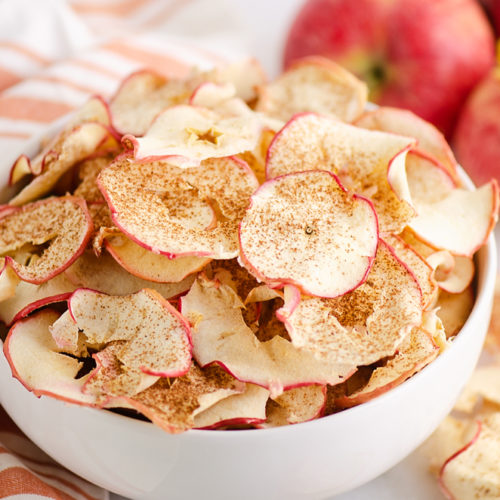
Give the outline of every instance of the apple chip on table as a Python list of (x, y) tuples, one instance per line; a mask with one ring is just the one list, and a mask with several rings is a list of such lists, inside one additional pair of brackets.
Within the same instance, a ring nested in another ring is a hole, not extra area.
[(267, 428), (309, 421), (365, 402), (398, 385), (422, 369), (446, 348), (463, 325), (473, 304), (474, 252), (487, 240), (498, 215), (498, 190), (495, 180), (472, 192), (459, 186), (454, 156), (442, 137), (432, 127), (410, 113), (387, 108), (363, 115), (367, 87), (347, 71), (319, 57), (298, 62), (273, 83), (267, 83), (255, 60), (203, 73), (195, 71), (184, 80), (168, 80), (149, 71), (136, 72), (123, 83), (109, 105), (95, 96), (33, 161), (23, 155), (12, 168), (11, 181), (25, 184), (10, 202), (0, 208), (0, 318), (10, 329), (3, 347), (14, 376), (36, 395), (48, 395), (77, 404), (142, 414), (170, 434), (190, 429)]

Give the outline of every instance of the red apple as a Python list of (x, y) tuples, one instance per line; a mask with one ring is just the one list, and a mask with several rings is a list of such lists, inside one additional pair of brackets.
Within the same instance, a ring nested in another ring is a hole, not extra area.
[(291, 28), (285, 49), (284, 60), (286, 66), (298, 58), (315, 54), (326, 56), (331, 58), (359, 76), (368, 83), (371, 91), (371, 100), (382, 104), (410, 109), (435, 125), (449, 135), (462, 102), (473, 87), (487, 73), (494, 63), (494, 39), (491, 27), (479, 5), (474, 0), (401, 0), (397, 1), (375, 0), (309, 0), (299, 13)]
[(480, 185), (493, 177), (500, 181), (500, 74), (498, 70), (493, 72), (478, 85), (471, 94), (462, 109), (454, 134), (453, 143), (458, 160), (475, 182)]

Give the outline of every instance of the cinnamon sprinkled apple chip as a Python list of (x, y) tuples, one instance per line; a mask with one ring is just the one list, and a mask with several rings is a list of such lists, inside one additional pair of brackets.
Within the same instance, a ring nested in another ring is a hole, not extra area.
[(406, 179), (405, 160), (407, 152), (415, 143), (414, 139), (382, 132), (365, 130), (313, 113), (303, 113), (294, 116), (275, 137), (269, 147), (266, 165), (266, 174), (268, 179), (294, 172), (322, 169), (330, 171), (338, 175), (345, 187), (372, 200), (378, 215), (381, 231), (399, 232), (414, 215), (408, 184)]
[(295, 113), (306, 111), (320, 112), (331, 115), (341, 120), (349, 122), (358, 117), (364, 109), (367, 99), (367, 86), (350, 73), (330, 60), (319, 57), (309, 57), (296, 62), (276, 80), (272, 83), (260, 88), (260, 93), (256, 108), (260, 111), (283, 120), (287, 120)]
[(293, 344), (297, 349), (313, 354), (317, 359), (358, 366), (370, 364), (386, 356), (392, 356), (413, 327), (418, 326), (422, 319), (422, 298), (420, 289), (414, 276), (402, 262), (395, 256), (394, 251), (381, 239), (377, 256), (365, 283), (348, 294), (333, 299), (300, 297), (298, 290), (292, 287), (285, 288), (285, 305), (278, 313), (278, 317), (284, 322)]
[(231, 157), (207, 160), (199, 168), (182, 171), (163, 162), (136, 162), (129, 156), (118, 157), (113, 164), (101, 172), (98, 183), (111, 208), (113, 221), (125, 234), (142, 246), (155, 252), (172, 256), (190, 255), (212, 257), (221, 259), (237, 257), (238, 252), (237, 228), (247, 206), (249, 197), (258, 185), (254, 175), (243, 161)]
[[(65, 270), (84, 251), (85, 247), (91, 236), (92, 224), (90, 216), (85, 203), (82, 199), (70, 197), (52, 198), (17, 208), (6, 208), (0, 215), (0, 256), (4, 257), (7, 265), (18, 275), (21, 280), (36, 284), (42, 283)], [(22, 258), (15, 259), (15, 253), (23, 248), (27, 249)]]
[(378, 222), (373, 206), (368, 200), (348, 193), (333, 174), (325, 171), (309, 171), (284, 176), (268, 181), (259, 188), (251, 199), (251, 204), (240, 225), (241, 257), (245, 265), (258, 279), (275, 286), (291, 283), (296, 284), (306, 293), (326, 297), (335, 297), (355, 288), (364, 281), (373, 261), (378, 241)]

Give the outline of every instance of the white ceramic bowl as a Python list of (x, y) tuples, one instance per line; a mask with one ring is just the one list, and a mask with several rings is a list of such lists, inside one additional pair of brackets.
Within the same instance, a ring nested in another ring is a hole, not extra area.
[[(109, 490), (131, 498), (147, 500), (208, 498), (213, 499), (320, 499), (349, 490), (368, 481), (387, 470), (405, 457), (427, 438), (452, 407), (460, 391), (471, 374), (479, 356), (490, 318), (496, 271), (496, 251), (492, 236), (477, 257), (477, 299), (471, 315), (450, 349), (418, 374), (400, 386), (366, 404), (312, 422), (274, 429), (233, 431), (190, 431), (180, 435), (169, 435), (151, 424), (103, 411), (75, 406), (45, 397), (38, 399), (28, 392), (13, 378), (5, 358), (0, 355), (0, 402), (18, 425), (34, 442), (56, 460), (77, 474)], [(6, 179), (7, 164), (0, 171), (0, 182)]]

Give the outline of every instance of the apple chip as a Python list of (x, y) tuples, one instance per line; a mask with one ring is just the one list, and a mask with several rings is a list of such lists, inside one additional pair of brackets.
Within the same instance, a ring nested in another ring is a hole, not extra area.
[(382, 366), (375, 368), (367, 384), (353, 393), (343, 396), (335, 401), (337, 408), (348, 408), (366, 402), (383, 393), (399, 385), (419, 371), (433, 360), (434, 360), (439, 353), (439, 346), (435, 343), (431, 334), (420, 327), (416, 327), (412, 331), (403, 341), (396, 354), (385, 362)]
[(100, 172), (111, 163), (114, 158), (119, 154), (120, 150), (113, 151), (99, 154), (85, 160), (78, 165), (78, 185), (73, 192), (74, 196), (78, 196), (84, 198), (89, 204), (96, 203), (103, 203), (104, 199), (96, 183), (97, 178)]
[(179, 282), (175, 283), (158, 283), (139, 278), (129, 273), (109, 255), (105, 253), (98, 257), (89, 251), (85, 251), (75, 262), (72, 266), (67, 269), (65, 273), (70, 281), (76, 286), (96, 290), (111, 295), (123, 295), (132, 294), (144, 288), (154, 289), (166, 299), (171, 299), (189, 290), (195, 278), (194, 274), (189, 276)]
[(406, 177), (405, 160), (408, 150), (416, 144), (414, 139), (381, 132), (362, 129), (336, 121), (328, 117), (312, 113), (303, 113), (293, 117), (275, 137), (270, 145), (267, 156), (266, 173), (268, 179), (290, 173), (321, 169), (330, 171), (338, 175), (345, 187), (372, 200), (378, 215), (381, 231), (398, 233), (414, 215), (409, 188)]
[(10, 200), (9, 204), (15, 206), (19, 206), (37, 199), (47, 194), (55, 185), (60, 178), (72, 167), (82, 160), (96, 151), (106, 140), (114, 141), (107, 127), (99, 123), (83, 123), (65, 134), (54, 147), (50, 159), (46, 154), (43, 171), (38, 175), (32, 179), (30, 183), (21, 190), (14, 198)]
[(457, 184), (460, 184), (457, 172), (457, 163), (452, 151), (446, 140), (442, 134), (435, 126), (419, 117), (410, 111), (406, 110), (388, 107), (380, 107), (373, 111), (365, 113), (362, 117), (357, 120), (355, 124), (360, 127), (372, 130), (376, 130), (398, 134), (414, 138), (418, 140), (418, 144), (412, 150), (417, 154), (440, 164)]
[(146, 374), (140, 371), (126, 367), (118, 358), (121, 349), (125, 343), (124, 341), (116, 341), (110, 343), (102, 350), (92, 355), (96, 363), (96, 368), (90, 372), (85, 383), (82, 388), (82, 392), (93, 396), (98, 406), (109, 408), (114, 407), (129, 406), (123, 398), (133, 396), (154, 384), (161, 377)]
[(393, 249), (396, 255), (409, 269), (415, 277), (420, 287), (422, 294), (423, 306), (424, 310), (433, 305), (437, 299), (438, 291), (438, 286), (435, 280), (432, 266), (408, 244), (400, 236), (385, 234), (384, 239)]
[(223, 259), (236, 257), (238, 253), (238, 242), (237, 227), (247, 207), (250, 196), (258, 185), (256, 178), (245, 163), (233, 157), (206, 160), (200, 167), (182, 171), (163, 162), (135, 162), (127, 155), (117, 158), (113, 164), (101, 172), (98, 183), (110, 206), (114, 223), (130, 238), (145, 248), (171, 257), (187, 255)]
[(434, 276), (439, 287), (445, 291), (451, 293), (462, 293), (471, 283), (474, 276), (474, 261), (470, 257), (454, 256), (449, 252), (444, 250), (435, 252), (428, 256), (426, 260), (434, 270)]
[(194, 423), (194, 428), (212, 429), (229, 426), (242, 425), (254, 425), (266, 421), (266, 406), (269, 396), (269, 390), (253, 384), (247, 384), (244, 393), (232, 395), (223, 399), (195, 416)]
[(267, 418), (265, 423), (260, 426), (264, 428), (274, 427), (310, 421), (321, 416), (324, 410), (326, 402), (326, 387), (319, 385), (309, 385), (288, 390), (276, 398), (268, 400)]
[(105, 248), (120, 265), (130, 273), (142, 279), (162, 283), (176, 283), (182, 281), (188, 276), (204, 268), (211, 260), (210, 258), (192, 256), (174, 258), (172, 259), (167, 256), (156, 254), (140, 246), (122, 234), (118, 235), (112, 235), (105, 237)]
[(457, 188), (450, 192), (448, 196), (434, 203), (422, 204), (418, 206), (417, 211), (418, 215), (410, 223), (411, 229), (424, 241), (437, 248), (447, 250), (455, 254), (470, 257), (485, 243), (497, 220), (499, 207), (498, 186), (496, 181), (492, 180), (491, 182), (473, 191)]
[(313, 354), (319, 360), (357, 366), (370, 364), (384, 357), (394, 355), (398, 347), (414, 326), (420, 325), (422, 318), (422, 295), (415, 277), (396, 256), (393, 249), (380, 239), (377, 256), (365, 283), (348, 294), (333, 299), (300, 297), (299, 290), (288, 285), (285, 289), (285, 305), (278, 313), (278, 317), (284, 322), (293, 344), (299, 350)]
[(375, 256), (378, 240), (377, 216), (371, 203), (364, 198), (348, 193), (332, 173), (324, 171), (309, 171), (287, 175), (265, 182), (251, 198), (251, 204), (240, 225), (240, 256), (247, 269), (259, 279), (275, 287), (289, 283), (296, 284), (306, 293), (326, 297), (334, 297), (345, 293), (359, 286), (365, 279)]
[(11, 367), (13, 376), (19, 380), (26, 388), (37, 396), (46, 395), (77, 404), (94, 405), (94, 398), (90, 395), (83, 394), (81, 389), (89, 376), (77, 377), (83, 363), (74, 358), (61, 353), (54, 341), (49, 330), (50, 325), (55, 322), (60, 314), (48, 309), (46, 309), (18, 322), (11, 328), (4, 344), (4, 353)]
[(235, 379), (218, 366), (207, 367), (202, 370), (194, 363), (185, 375), (176, 378), (172, 381), (162, 378), (149, 388), (132, 397), (123, 399), (129, 404), (161, 428), (170, 433), (177, 433), (185, 431), (195, 426), (195, 417), (221, 400), (238, 393), (242, 393), (245, 389), (245, 385)]
[(474, 291), (470, 285), (464, 292), (457, 294), (451, 294), (442, 290), (440, 291), (436, 305), (438, 307), (437, 314), (442, 321), (446, 334), (447, 338), (453, 337), (458, 333), (465, 323), (471, 311), (474, 304), (475, 296)]
[(316, 383), (321, 384), (336, 384), (351, 375), (354, 370), (354, 366), (335, 362), (320, 362), (307, 352), (299, 352), (289, 341), (277, 335), (267, 342), (259, 342), (253, 332), (244, 322), (241, 311), (244, 305), (231, 288), (218, 282), (199, 277), (195, 282), (187, 295), (181, 298), (181, 313), (192, 323), (193, 356), (201, 366), (218, 363), (240, 380), (262, 386), (270, 390), (271, 396), (276, 397), (288, 388)]
[(132, 146), (134, 150), (134, 156), (138, 159), (162, 159), (173, 165), (183, 168), (195, 167), (200, 165), (202, 161), (211, 158), (221, 158), (252, 150), (256, 147), (260, 137), (262, 127), (260, 118), (254, 113), (241, 116), (231, 116), (227, 117), (209, 109), (186, 105), (179, 105), (167, 109), (158, 115), (151, 126), (143, 137), (135, 137), (131, 135), (123, 136), (124, 143)]
[(34, 284), (22, 281), (18, 284), (14, 295), (0, 303), (0, 318), (6, 325), (10, 325), (19, 319), (26, 316), (34, 310), (55, 302), (65, 301), (77, 287), (66, 277), (65, 273), (62, 273), (41, 284)]
[[(5, 208), (0, 214), (0, 254), (5, 260), (6, 265), (18, 275), (21, 280), (36, 284), (43, 283), (63, 271), (73, 263), (84, 250), (92, 231), (92, 222), (86, 204), (82, 199), (73, 197), (64, 197), (60, 198), (52, 198), (20, 207)], [(27, 251), (19, 254), (23, 249)]]
[(320, 112), (348, 122), (352, 121), (361, 114), (366, 104), (368, 91), (365, 83), (359, 80), (352, 74), (329, 59), (318, 57), (309, 57), (296, 62), (276, 80), (272, 83), (260, 88), (260, 93), (256, 108), (257, 110), (286, 121), (294, 114), (305, 111)]
[(458, 500), (467, 500), (471, 499), (492, 500), (500, 498), (500, 477), (498, 473), (500, 469), (500, 411), (486, 418), (483, 422), (477, 420), (475, 433), (469, 438), (465, 446), (454, 453), (443, 465), (440, 472), (440, 485), (443, 492), (448, 498)]
[(129, 369), (163, 377), (177, 377), (187, 372), (191, 363), (191, 351), (189, 326), (185, 320), (163, 297), (153, 290), (144, 289), (134, 294), (123, 296), (111, 296), (87, 289), (77, 289), (68, 300), (68, 309), (51, 328), (56, 343), (63, 348), (75, 348), (78, 344), (78, 337), (83, 334), (86, 345), (99, 347), (114, 341), (126, 341), (117, 354), (117, 358)]
[(61, 132), (54, 137), (32, 161), (25, 155), (21, 155), (12, 166), (9, 178), (9, 184), (14, 184), (28, 174), (39, 175), (53, 162), (59, 163), (59, 169), (64, 170), (62, 164), (71, 162), (73, 155), (78, 154), (79, 149), (78, 142), (81, 136), (81, 125), (90, 122), (99, 123), (106, 127), (111, 125), (108, 105), (98, 96), (94, 96), (88, 100), (86, 104), (76, 112), (72, 119), (68, 122)]

